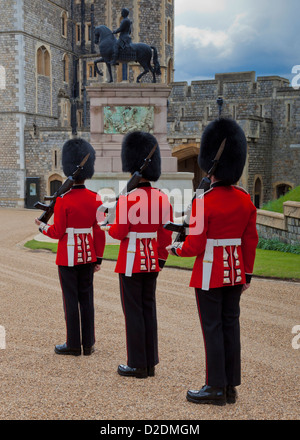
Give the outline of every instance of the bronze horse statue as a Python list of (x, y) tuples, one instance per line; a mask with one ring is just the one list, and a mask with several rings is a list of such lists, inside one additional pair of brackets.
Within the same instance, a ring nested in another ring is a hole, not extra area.
[[(139, 83), (141, 78), (150, 71), (153, 76), (153, 83), (156, 83), (156, 75), (161, 75), (160, 65), (158, 59), (157, 49), (144, 43), (131, 43), (129, 48), (123, 49), (119, 55), (119, 61), (123, 62), (136, 61), (142, 66), (144, 70), (137, 78), (137, 83)], [(95, 28), (95, 44), (99, 44), (99, 51), (101, 55), (101, 58), (94, 60), (95, 71), (100, 75), (104, 75), (98, 68), (97, 64), (101, 62), (106, 63), (110, 78), (109, 79), (109, 83), (113, 82), (111, 63), (113, 58), (114, 46), (118, 41), (110, 29), (104, 25), (101, 25)], [(152, 51), (153, 49), (153, 68), (151, 65)]]

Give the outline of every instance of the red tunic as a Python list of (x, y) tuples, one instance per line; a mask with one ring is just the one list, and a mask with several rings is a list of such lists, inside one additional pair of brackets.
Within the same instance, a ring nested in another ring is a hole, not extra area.
[[(57, 198), (54, 210), (54, 221), (53, 225), (46, 225), (42, 230), (43, 234), (51, 238), (59, 240), (56, 260), (56, 264), (63, 266), (83, 264), (95, 262), (100, 263), (103, 255), (105, 244), (105, 234), (100, 228), (97, 222), (97, 210), (102, 203), (98, 194), (87, 189), (82, 184), (74, 187), (62, 196)], [(70, 261), (68, 257), (68, 237), (67, 228), (74, 228), (74, 245), (72, 249), (74, 257), (74, 263), (69, 265)], [(76, 233), (76, 231), (91, 228), (91, 233)]]
[(205, 251), (208, 239), (223, 240), (240, 240), (241, 245), (219, 245), (213, 247), (213, 260), (209, 288), (214, 288), (231, 285), (246, 283), (246, 274), (251, 275), (253, 271), (258, 236), (256, 228), (256, 209), (252, 202), (248, 193), (241, 188), (233, 186), (215, 186), (205, 193), (203, 199), (195, 199), (192, 213), (202, 217), (201, 227), (197, 234), (188, 235), (185, 242), (176, 251), (177, 255), (184, 257), (197, 256), (193, 269), (190, 286), (196, 288), (202, 288), (204, 260)]
[(120, 273), (126, 273), (126, 269), (127, 253), (129, 241), (128, 235), (131, 231), (141, 234), (157, 233), (157, 238), (137, 238), (135, 246), (135, 254), (132, 273), (137, 273), (158, 272), (167, 259), (168, 255), (166, 247), (171, 244), (172, 238), (172, 232), (163, 228), (164, 224), (172, 220), (172, 208), (169, 202), (167, 195), (155, 188), (152, 188), (150, 183), (142, 183), (134, 190), (125, 196), (121, 196), (118, 201), (116, 211), (116, 218), (114, 223), (109, 230), (109, 235), (115, 239), (121, 240), (120, 248), (117, 262), (115, 272)]

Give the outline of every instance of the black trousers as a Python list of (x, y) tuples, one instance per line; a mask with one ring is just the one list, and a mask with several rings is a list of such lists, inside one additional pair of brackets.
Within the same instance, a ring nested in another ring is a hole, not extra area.
[(94, 320), (93, 280), (94, 276), (94, 264), (84, 264), (71, 267), (63, 266), (58, 266), (59, 276), (62, 290), (67, 334), (66, 340), (67, 344), (70, 348), (81, 348), (81, 341), (84, 347), (92, 347), (95, 343)]
[(144, 368), (154, 366), (159, 362), (158, 355), (157, 319), (156, 310), (156, 302), (155, 295), (158, 272), (156, 273), (134, 273), (131, 277), (127, 277), (123, 274), (119, 274), (121, 301), (125, 319), (127, 352), (127, 366), (134, 368)]
[(239, 307), (242, 285), (230, 286), (208, 290), (196, 289), (196, 298), (204, 342), (206, 359), (206, 385), (220, 387), (224, 387), (228, 385), (237, 386), (241, 384), (241, 361), (240, 328), (239, 320), (240, 312), (240, 305)]

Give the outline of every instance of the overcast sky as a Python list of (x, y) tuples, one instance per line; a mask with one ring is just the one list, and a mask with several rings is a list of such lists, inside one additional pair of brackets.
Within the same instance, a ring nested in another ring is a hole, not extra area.
[(292, 81), (292, 70), (294, 65), (300, 65), (300, 0), (174, 0), (175, 6), (175, 81), (185, 81), (189, 82), (201, 79), (214, 79), (215, 73), (246, 71), (256, 71), (257, 76), (280, 75)]

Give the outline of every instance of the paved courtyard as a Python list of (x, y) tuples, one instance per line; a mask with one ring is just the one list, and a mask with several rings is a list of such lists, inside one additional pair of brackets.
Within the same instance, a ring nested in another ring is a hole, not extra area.
[(38, 234), (34, 222), (37, 212), (32, 210), (12, 209), (0, 209), (0, 324), (6, 330), (6, 349), (0, 349), (0, 420), (162, 420), (275, 420), (279, 419), (299, 420), (300, 379), (299, 370), (300, 349), (293, 349), (293, 327), (300, 324), (300, 283), (293, 283), (254, 279), (250, 289), (243, 294), (241, 304), (242, 364), (242, 384), (238, 389), (239, 399), (236, 404), (223, 407), (195, 405), (186, 401), (187, 389), (199, 389), (204, 384), (205, 370), (203, 342), (193, 289), (188, 287), (191, 272), (182, 270), (165, 268), (159, 276), (157, 294), (160, 362), (156, 369), (156, 376), (143, 380), (120, 377), (116, 371), (119, 363), (126, 363), (126, 352), (124, 322), (119, 295), (118, 279), (114, 271), (115, 262), (104, 261), (100, 272), (95, 275), (96, 349), (92, 356), (69, 357), (54, 355), (54, 345), (65, 342), (65, 327), (61, 294), (54, 254), (47, 251), (32, 251), (23, 247), (24, 243)]

